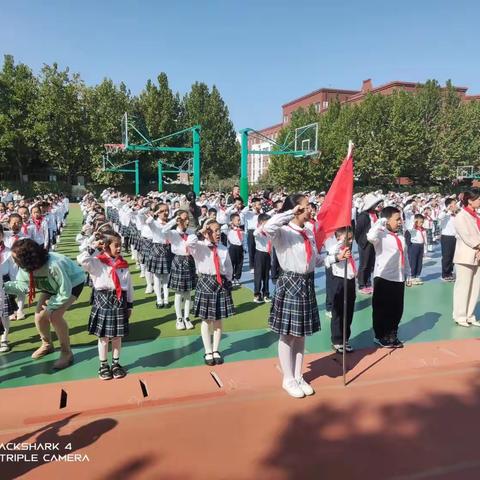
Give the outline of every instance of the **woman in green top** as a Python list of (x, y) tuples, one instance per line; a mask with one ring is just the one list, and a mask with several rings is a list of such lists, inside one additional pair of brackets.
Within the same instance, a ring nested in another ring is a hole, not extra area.
[(68, 367), (73, 361), (73, 354), (70, 347), (69, 329), (64, 317), (65, 312), (78, 298), (83, 288), (85, 280), (85, 274), (81, 268), (66, 256), (56, 253), (50, 253), (31, 239), (22, 239), (15, 242), (12, 247), (12, 256), (19, 268), (16, 280), (5, 283), (5, 291), (10, 294), (28, 294), (30, 303), (34, 300), (36, 292), (40, 293), (35, 314), (35, 323), (43, 344), (32, 354), (32, 359), (38, 359), (54, 351), (50, 330), (50, 322), (57, 335), (61, 348), (60, 358), (52, 365), (56, 369), (62, 369)]

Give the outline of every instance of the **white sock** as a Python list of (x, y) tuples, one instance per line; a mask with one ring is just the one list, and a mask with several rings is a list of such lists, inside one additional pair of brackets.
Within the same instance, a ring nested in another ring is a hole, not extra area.
[(137, 261), (137, 252), (136, 250), (132, 248), (131, 251), (131, 258), (136, 261)]
[(23, 312), (24, 308), (25, 300), (25, 295), (21, 294), (23, 295), (18, 295), (16, 301), (18, 306), (18, 310), (16, 311)]
[(204, 345), (205, 353), (212, 353), (212, 338), (210, 330), (210, 325), (208, 324), (213, 322), (208, 322), (204, 320), (201, 323), (201, 334), (203, 345)]
[(107, 337), (100, 337), (98, 340), (98, 346), (99, 358), (101, 362), (103, 361), (107, 361), (108, 350), (109, 340)]
[(295, 379), (300, 380), (302, 377), (303, 361), (304, 357), (305, 345), (305, 337), (295, 337), (293, 345), (293, 357), (294, 367)]
[(157, 304), (163, 304), (162, 293), (162, 289), (163, 285), (162, 284), (160, 275), (155, 274), (153, 277), (153, 283), (154, 291), (156, 295), (157, 299)]
[(1, 335), (1, 339), (0, 340), (3, 342), (7, 341), (9, 331), (10, 323), (10, 319), (8, 315), (6, 315), (1, 318), (1, 321), (4, 329), (4, 333)]
[[(153, 280), (154, 276), (152, 273), (145, 270), (145, 276), (147, 288), (148, 286), (150, 289), (153, 288)], [(145, 269), (145, 265), (144, 268)]]
[(286, 382), (290, 380), (294, 379), (294, 366), (292, 361), (293, 353), (292, 342), (293, 344), (293, 337), (289, 335), (280, 335), (279, 339), (278, 348), (278, 352), (280, 364), (283, 374), (283, 380)]
[(140, 270), (142, 274), (146, 276), (145, 267), (145, 265), (144, 264), (140, 264)]
[(112, 358), (118, 360), (120, 356), (122, 337), (115, 337), (111, 339), (112, 345)]
[(222, 333), (222, 320), (218, 320), (213, 322), (213, 329), (214, 327), (213, 336), (213, 351), (219, 351), (219, 347), (221, 339)]
[(191, 293), (189, 290), (188, 292), (184, 292), (182, 295), (183, 302), (184, 302), (183, 306), (184, 310), (184, 319), (188, 319), (190, 314), (191, 298)]
[(177, 319), (181, 319), (182, 317), (182, 293), (175, 293), (174, 300), (174, 305)]
[[(163, 286), (164, 304), (168, 303), (169, 299), (168, 279), (168, 275), (166, 274), (162, 274), (161, 277), (161, 279)], [(179, 319), (181, 317), (180, 315)]]

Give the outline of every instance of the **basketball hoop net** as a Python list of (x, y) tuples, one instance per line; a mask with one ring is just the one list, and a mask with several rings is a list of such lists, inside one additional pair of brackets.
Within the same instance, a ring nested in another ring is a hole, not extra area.
[(125, 145), (123, 144), (104, 144), (104, 147), (108, 155), (109, 154), (115, 154), (125, 149)]

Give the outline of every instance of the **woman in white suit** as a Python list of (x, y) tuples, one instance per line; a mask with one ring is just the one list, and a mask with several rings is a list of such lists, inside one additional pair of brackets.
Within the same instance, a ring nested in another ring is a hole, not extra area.
[(462, 200), (463, 209), (455, 216), (455, 226), (457, 234), (457, 239), (454, 260), (456, 267), (456, 279), (454, 287), (453, 306), (453, 319), (459, 325), (464, 327), (475, 326), (480, 326), (480, 322), (475, 317), (475, 309), (480, 291), (480, 217), (477, 212), (480, 207), (480, 190), (472, 190), (464, 193)]

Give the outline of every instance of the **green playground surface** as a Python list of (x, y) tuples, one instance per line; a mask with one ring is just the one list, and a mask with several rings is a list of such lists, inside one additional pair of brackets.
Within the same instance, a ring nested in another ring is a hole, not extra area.
[[(124, 339), (121, 358), (124, 365), (133, 373), (203, 365), (203, 349), (197, 320), (192, 319), (195, 329), (187, 331), (176, 331), (175, 326), (176, 316), (172, 305), (169, 309), (156, 309), (154, 295), (144, 295), (145, 284), (133, 262), (127, 257), (130, 262), (135, 288), (135, 303), (130, 325), (130, 335)], [(86, 287), (77, 302), (67, 313), (66, 318), (70, 327), (71, 341), (75, 355), (74, 366), (59, 372), (54, 372), (51, 367), (58, 354), (54, 354), (37, 361), (30, 359), (30, 353), (40, 344), (33, 320), (33, 307), (27, 309), (28, 315), (25, 320), (12, 322), (9, 338), (13, 350), (6, 354), (0, 354), (0, 388), (23, 386), (34, 384), (60, 382), (95, 377), (98, 366), (96, 337), (88, 334), (87, 327), (90, 310), (90, 288)], [(440, 282), (439, 252), (435, 251), (432, 259), (425, 262), (425, 285), (407, 289), (404, 314), (399, 333), (401, 339), (407, 342), (427, 342), (437, 340), (475, 338), (480, 334), (480, 329), (457, 327), (451, 319), (453, 284)], [(245, 286), (233, 292), (237, 314), (224, 321), (224, 333), (221, 348), (227, 362), (276, 357), (277, 336), (269, 331), (267, 324), (269, 304), (253, 304), (253, 291), (248, 287), (251, 283), (251, 274), (245, 272)], [(358, 295), (352, 328), (351, 343), (356, 348), (372, 347), (371, 312), (371, 298)], [(319, 270), (316, 276), (317, 294), (322, 326), (322, 331), (307, 339), (307, 351), (311, 353), (324, 352), (331, 350), (329, 320), (325, 315), (325, 288), (323, 272)], [(78, 205), (72, 204), (67, 226), (62, 236), (58, 251), (73, 258), (79, 253), (75, 238), (81, 228), (82, 218)]]

